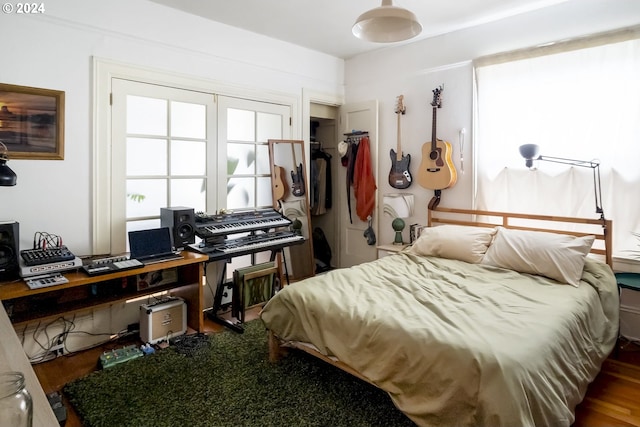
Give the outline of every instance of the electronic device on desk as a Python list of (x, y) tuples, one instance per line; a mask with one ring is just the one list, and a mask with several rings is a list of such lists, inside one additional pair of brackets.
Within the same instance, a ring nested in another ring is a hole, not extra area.
[(162, 227), (158, 228), (135, 231), (130, 231), (128, 234), (131, 258), (141, 261), (144, 265), (172, 260), (178, 260), (182, 259), (182, 255), (173, 251), (170, 231), (168, 227)]
[(90, 276), (94, 276), (132, 269), (140, 268), (144, 266), (142, 262), (134, 258), (130, 258), (127, 256), (117, 256), (113, 257), (108, 257), (92, 260), (82, 266), (83, 271)]
[(289, 226), (292, 221), (274, 209), (270, 208), (245, 211), (215, 214), (208, 214), (201, 212), (196, 213), (195, 221), (196, 225), (196, 234), (207, 243), (219, 242), (216, 237), (224, 238), (227, 235)]
[(53, 274), (46, 274), (44, 275), (31, 277), (25, 280), (25, 282), (30, 289), (36, 289), (58, 285), (70, 282), (66, 277), (59, 273), (55, 273)]
[(271, 232), (259, 233), (232, 239), (226, 239), (217, 244), (207, 244), (204, 242), (197, 244), (188, 245), (189, 249), (205, 254), (209, 255), (211, 261), (215, 261), (269, 250), (274, 251), (279, 250), (285, 247), (301, 244), (305, 241), (304, 237), (293, 232), (281, 230)]
[(23, 278), (32, 276), (48, 274), (76, 269), (82, 266), (82, 260), (74, 255), (67, 247), (62, 244), (62, 240), (59, 236), (43, 232), (37, 232), (34, 236), (34, 243), (32, 249), (21, 250), (19, 260), (20, 274)]
[(76, 256), (65, 246), (56, 247), (43, 249), (39, 248), (23, 250), (19, 251), (25, 265), (30, 266), (60, 262), (64, 261), (73, 260)]
[(25, 265), (22, 259), (19, 259), (20, 271), (21, 277), (26, 278), (32, 276), (62, 272), (77, 269), (82, 266), (82, 260), (76, 256), (75, 258), (71, 260), (30, 266)]

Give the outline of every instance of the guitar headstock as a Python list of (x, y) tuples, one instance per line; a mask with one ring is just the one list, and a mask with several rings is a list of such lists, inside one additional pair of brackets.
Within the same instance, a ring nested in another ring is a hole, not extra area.
[(442, 100), (441, 94), (443, 90), (443, 85), (442, 85), (437, 88), (433, 90), (433, 100), (431, 104), (434, 107), (441, 108), (441, 104)]
[(396, 99), (396, 104), (395, 113), (398, 114), (405, 114), (406, 110), (406, 108), (403, 102), (404, 95), (399, 95)]

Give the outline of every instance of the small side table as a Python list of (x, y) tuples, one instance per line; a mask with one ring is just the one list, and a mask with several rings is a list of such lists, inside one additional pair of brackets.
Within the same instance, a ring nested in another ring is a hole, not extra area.
[(619, 335), (629, 340), (634, 341), (640, 340), (640, 273), (615, 273), (617, 283), (620, 295), (620, 328)]
[(407, 247), (411, 245), (407, 244), (399, 245), (391, 244), (382, 244), (384, 245), (380, 245), (376, 246), (377, 252), (377, 257), (378, 259), (384, 256), (399, 252), (406, 248)]
[(640, 291), (640, 273), (615, 273), (616, 280), (619, 288), (621, 289), (623, 288), (630, 289), (636, 291)]

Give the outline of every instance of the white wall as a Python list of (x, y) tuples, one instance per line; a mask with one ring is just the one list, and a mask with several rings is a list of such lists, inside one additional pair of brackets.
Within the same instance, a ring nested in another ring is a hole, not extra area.
[(17, 220), (20, 224), (21, 248), (31, 247), (34, 231), (44, 231), (61, 235), (71, 250), (78, 255), (91, 254), (91, 194), (93, 126), (93, 103), (92, 58), (97, 57), (142, 67), (219, 82), (231, 91), (262, 93), (265, 98), (272, 94), (285, 94), (301, 99), (303, 89), (343, 95), (344, 62), (340, 59), (183, 13), (145, 0), (65, 0), (45, 3), (46, 11), (43, 15), (0, 14), (0, 39), (4, 40), (0, 69), (0, 82), (65, 91), (65, 157), (63, 161), (10, 160), (8, 164), (18, 175), (18, 184), (14, 187), (0, 187), (0, 220)]
[[(398, 191), (388, 185), (387, 177), (391, 164), (388, 154), (390, 149), (396, 147), (396, 116), (394, 112), (396, 97), (403, 93), (407, 111), (402, 118), (402, 151), (412, 154), (411, 171), (415, 177), (420, 162), (422, 144), (431, 140), (431, 112), (432, 90), (444, 83), (442, 108), (438, 110), (437, 135), (453, 145), (453, 162), (460, 173), (459, 129), (467, 129), (464, 150), (464, 174), (458, 173), (458, 181), (455, 186), (442, 192), (441, 206), (470, 208), (472, 201), (473, 190), (472, 171), (472, 120), (473, 74), (471, 61), (481, 56), (533, 46), (548, 42), (640, 24), (640, 0), (572, 0), (548, 8), (401, 46), (382, 49), (347, 60), (345, 67), (346, 101), (350, 103), (377, 98), (380, 104), (379, 157), (379, 189), (381, 193)], [(434, 194), (415, 183), (405, 191), (416, 194), (416, 214), (407, 223), (426, 223), (426, 205)], [(383, 217), (379, 209), (381, 222), (379, 241), (385, 243), (392, 240), (391, 219)], [(405, 231), (405, 241), (409, 234)]]

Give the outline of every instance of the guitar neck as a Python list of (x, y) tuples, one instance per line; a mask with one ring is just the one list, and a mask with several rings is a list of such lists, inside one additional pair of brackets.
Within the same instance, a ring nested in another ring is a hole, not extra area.
[(397, 113), (397, 147), (396, 160), (401, 162), (402, 158), (401, 139), (401, 113)]
[(432, 122), (432, 134), (431, 143), (432, 151), (436, 151), (436, 125), (437, 107), (433, 105)]

